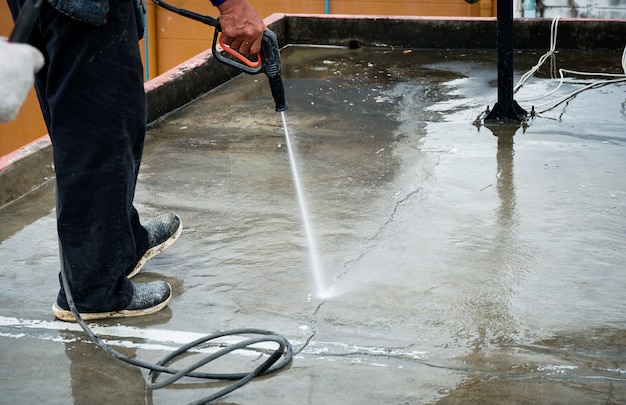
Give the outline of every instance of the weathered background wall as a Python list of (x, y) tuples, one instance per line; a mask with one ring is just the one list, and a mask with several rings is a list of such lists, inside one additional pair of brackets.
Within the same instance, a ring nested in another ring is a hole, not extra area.
[(626, 0), (514, 0), (516, 4), (514, 17), (538, 17), (553, 18), (559, 16), (565, 18), (591, 18), (614, 19), (626, 19)]

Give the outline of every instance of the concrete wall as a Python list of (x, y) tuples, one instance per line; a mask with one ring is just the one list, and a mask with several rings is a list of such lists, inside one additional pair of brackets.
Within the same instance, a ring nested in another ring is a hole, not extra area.
[(532, 3), (533, 0), (514, 0), (516, 5), (514, 13), (514, 17), (534, 17), (553, 18), (559, 16), (565, 18), (591, 18), (614, 19), (626, 19), (626, 0), (535, 0), (536, 6), (536, 10), (535, 14), (525, 6), (524, 8), (524, 3)]

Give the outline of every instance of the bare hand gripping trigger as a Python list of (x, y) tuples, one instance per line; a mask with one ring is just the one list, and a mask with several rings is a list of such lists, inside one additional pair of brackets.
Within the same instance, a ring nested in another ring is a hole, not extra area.
[[(222, 42), (221, 27), (219, 19), (203, 15), (187, 10), (172, 6), (159, 0), (153, 0), (154, 3), (168, 10), (183, 16), (206, 24), (215, 27), (215, 32), (212, 47), (212, 51), (215, 58), (220, 62), (235, 68), (245, 73), (253, 75), (261, 73), (264, 73), (268, 78), (272, 96), (275, 102), (277, 112), (286, 111), (288, 106), (285, 100), (285, 93), (281, 74), (282, 70), (282, 66), (280, 56), (280, 50), (277, 38), (274, 32), (268, 29), (264, 30), (262, 41), (261, 50), (254, 61), (234, 50)], [(234, 59), (225, 56), (216, 49), (218, 43), (225, 52), (234, 57)]]

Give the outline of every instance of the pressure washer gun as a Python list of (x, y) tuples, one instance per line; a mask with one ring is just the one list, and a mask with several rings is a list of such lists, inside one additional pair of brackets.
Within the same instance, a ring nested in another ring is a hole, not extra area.
[[(282, 68), (280, 56), (280, 51), (275, 33), (269, 29), (265, 29), (263, 35), (261, 48), (256, 61), (252, 61), (245, 56), (235, 51), (227, 45), (223, 44), (221, 40), (221, 35), (217, 36), (220, 28), (216, 27), (212, 48), (214, 57), (219, 61), (249, 74), (253, 74), (264, 73), (268, 78), (271, 91), (276, 106), (275, 110), (278, 112), (284, 111), (288, 109), (285, 99), (285, 93), (281, 73)], [(237, 59), (235, 60), (226, 57), (217, 51), (216, 46), (216, 42), (228, 53)]]
[[(256, 56), (256, 60), (251, 60), (245, 56), (234, 50), (222, 42), (221, 26), (218, 18), (203, 15), (187, 10), (172, 6), (159, 0), (152, 0), (155, 4), (180, 15), (203, 23), (215, 27), (215, 32), (212, 47), (212, 51), (215, 58), (220, 62), (235, 68), (245, 73), (253, 75), (261, 73), (264, 73), (268, 78), (272, 96), (275, 102), (277, 112), (286, 111), (288, 106), (285, 100), (285, 93), (281, 74), (282, 70), (282, 66), (280, 56), (280, 50), (277, 38), (274, 32), (265, 28), (262, 39), (261, 50)], [(230, 58), (225, 56), (218, 52), (217, 47), (218, 42), (224, 51), (234, 58)]]

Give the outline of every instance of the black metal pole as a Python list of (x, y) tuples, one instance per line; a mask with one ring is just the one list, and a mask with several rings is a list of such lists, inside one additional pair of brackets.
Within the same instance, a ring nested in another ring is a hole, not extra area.
[(521, 121), (528, 113), (516, 103), (513, 97), (513, 64), (514, 42), (513, 7), (513, 0), (497, 0), (497, 43), (498, 65), (498, 100), (494, 107), (484, 119), (489, 120), (510, 119)]

